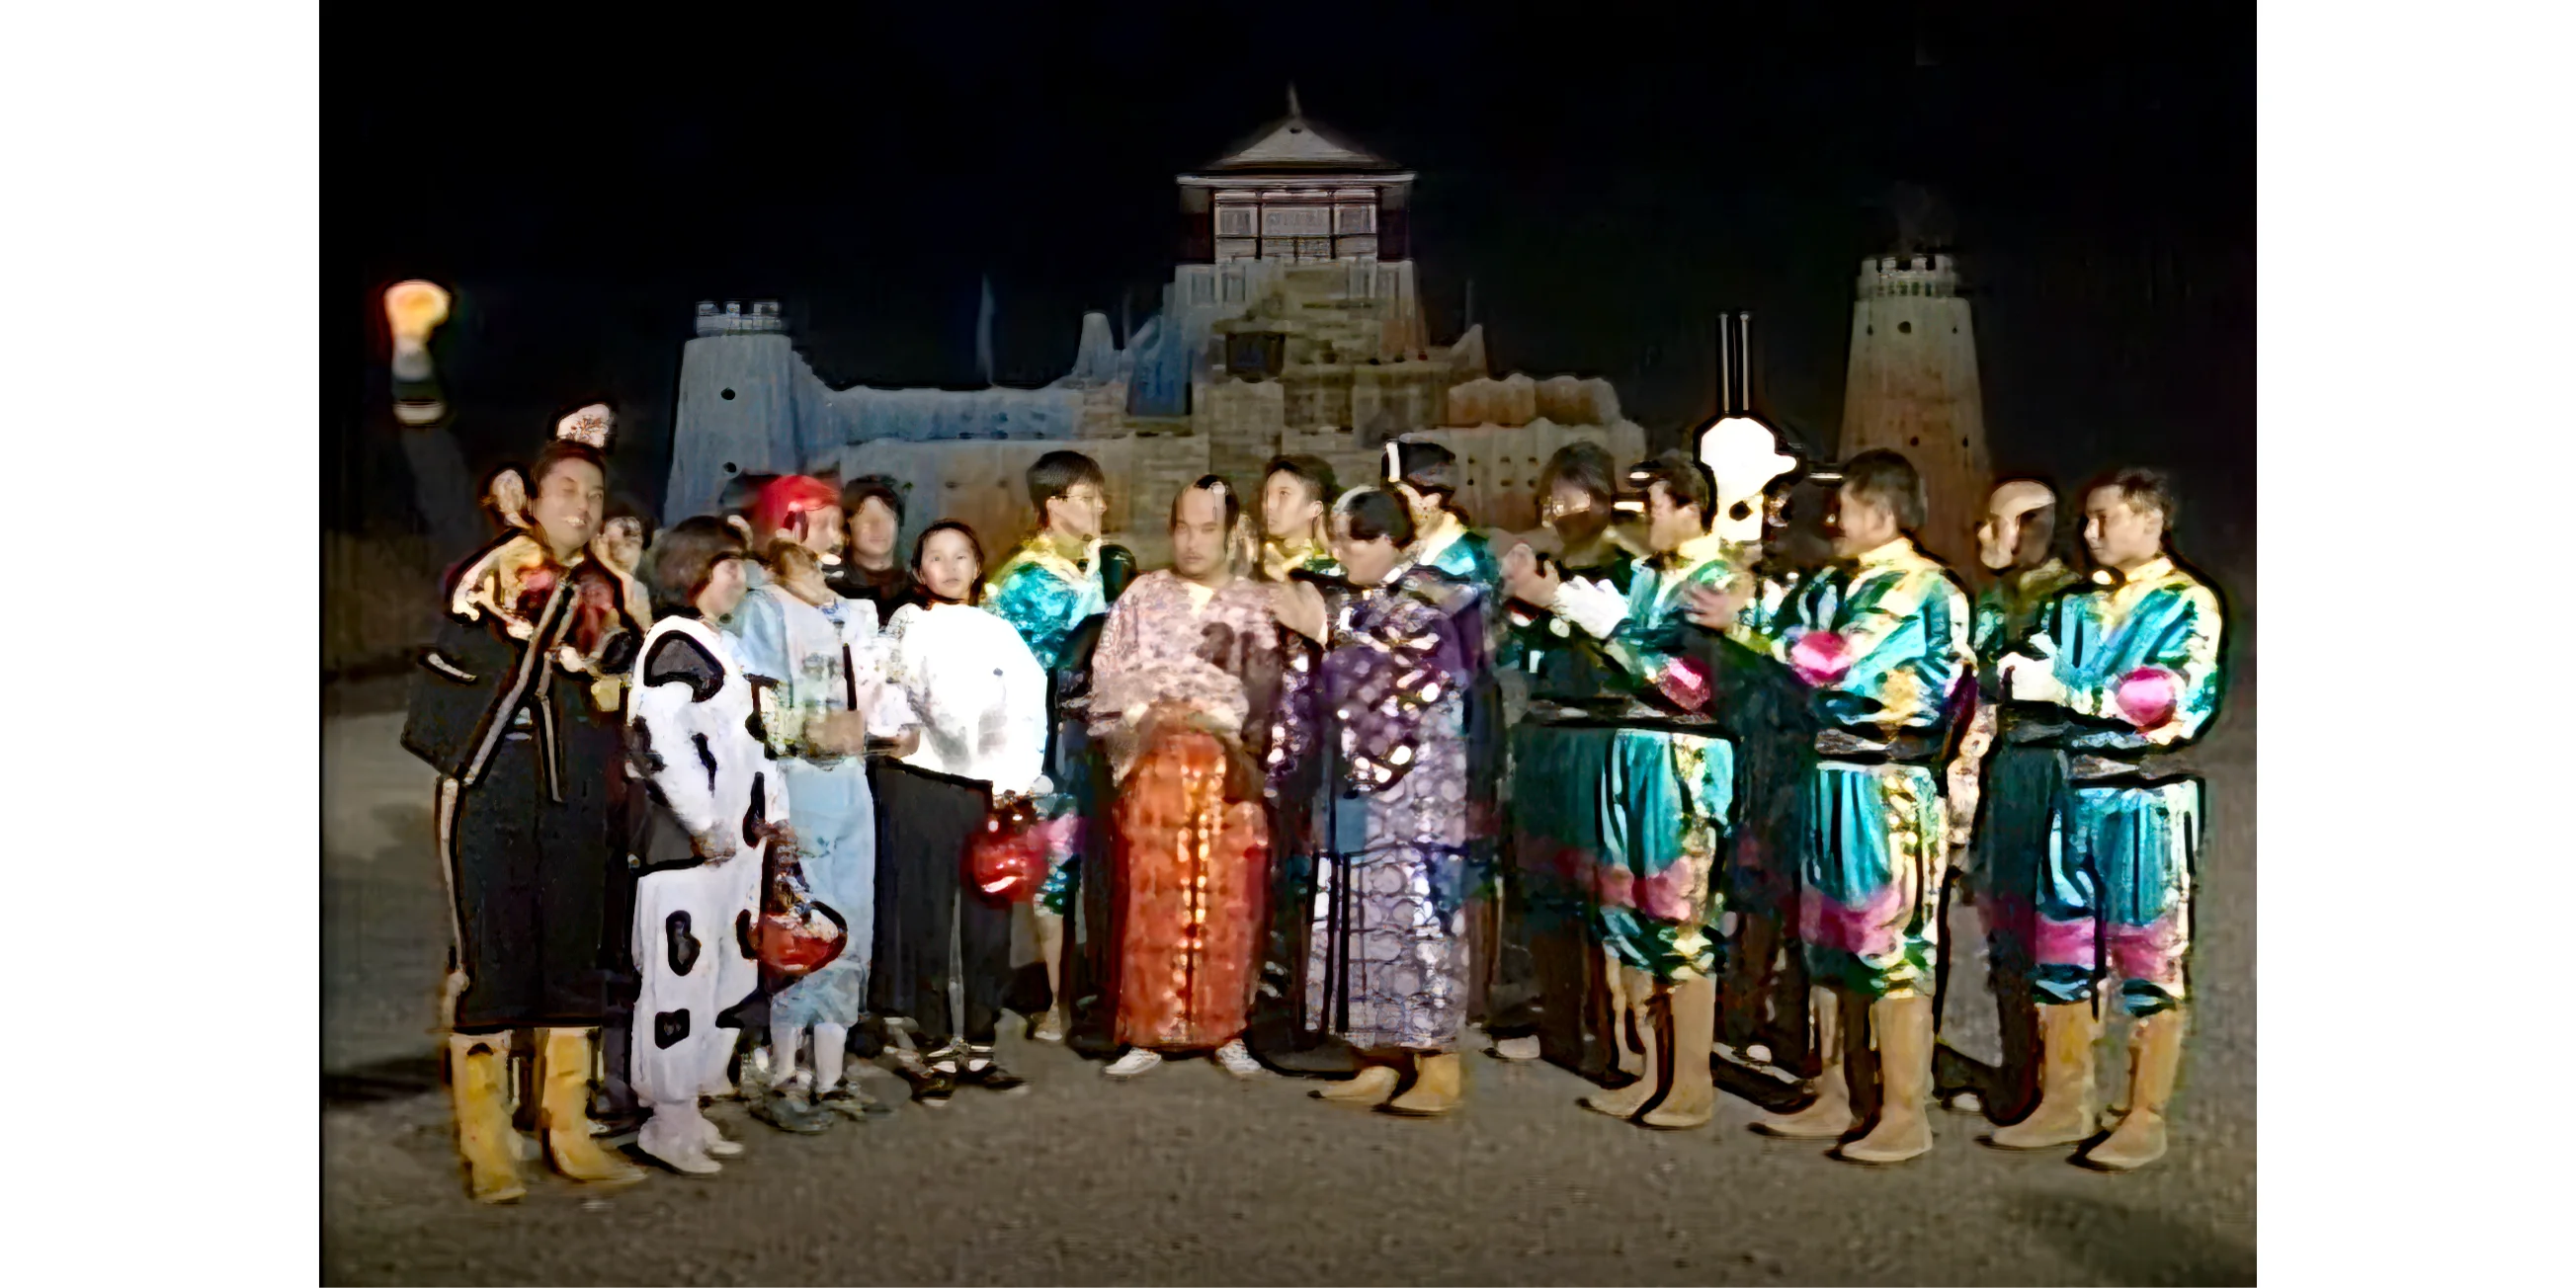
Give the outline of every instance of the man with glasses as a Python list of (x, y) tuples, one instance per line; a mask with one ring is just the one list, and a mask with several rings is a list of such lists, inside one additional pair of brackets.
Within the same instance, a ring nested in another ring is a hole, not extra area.
[[(984, 607), (1011, 623), (1050, 677), (1061, 677), (1067, 663), (1080, 667), (1098, 628), (1084, 625), (1107, 612), (1101, 533), (1106, 510), (1105, 476), (1096, 461), (1080, 453), (1059, 450), (1043, 454), (1026, 472), (1028, 491), (1041, 527), (999, 564), (985, 585)], [(1050, 1003), (1031, 1036), (1043, 1041), (1063, 1042), (1070, 1019), (1065, 973), (1065, 921), (1080, 888), (1080, 853), (1066, 858), (1048, 877), (1037, 898), (1036, 934), (1049, 985)], [(1058, 681), (1051, 696), (1055, 722), (1048, 763), (1059, 787), (1074, 794), (1076, 808), (1087, 820), (1093, 813), (1081, 767), (1084, 738), (1062, 736), (1081, 727), (1088, 703), (1063, 691), (1070, 686)]]

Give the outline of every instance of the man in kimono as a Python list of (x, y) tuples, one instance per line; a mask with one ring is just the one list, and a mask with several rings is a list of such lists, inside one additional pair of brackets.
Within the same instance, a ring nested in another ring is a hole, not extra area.
[[(1468, 591), (1453, 579), (1404, 557), (1415, 536), (1405, 504), (1388, 489), (1348, 493), (1335, 507), (1335, 556), (1349, 574), (1341, 588), (1298, 582), (1274, 598), (1281, 625), (1325, 645), (1319, 665), (1287, 669), (1270, 762), (1272, 782), (1283, 781), (1306, 756), (1322, 757), (1325, 766), (1314, 825), (1319, 857), (1303, 981), (1303, 1025), (1342, 1040), (1363, 1062), (1358, 1076), (1316, 1094), (1329, 1101), (1409, 1116), (1446, 1115), (1463, 1101), (1463, 1069), (1456, 1049), (1467, 1018), (1470, 955), (1464, 936), (1469, 784), (1462, 705), (1469, 674), (1456, 626), (1477, 611)], [(1397, 1094), (1409, 1065), (1412, 1083)]]
[(1105, 744), (1118, 785), (1114, 810), (1119, 966), (1117, 1037), (1130, 1049), (1104, 1071), (1111, 1078), (1133, 1078), (1158, 1067), (1167, 1052), (1212, 1051), (1217, 1063), (1240, 1078), (1261, 1073), (1242, 1039), (1259, 963), (1268, 837), (1259, 764), (1279, 683), (1277, 632), (1268, 587), (1238, 574), (1228, 556), (1241, 505), (1221, 476), (1207, 475), (1177, 494), (1171, 515), (1172, 568), (1141, 577), (1113, 608), (1094, 656), (1091, 712), (1094, 734)]
[(2205, 732), (2220, 703), (2223, 608), (2212, 588), (2176, 564), (2166, 548), (2177, 503), (2162, 475), (2126, 468), (2087, 493), (2085, 539), (2099, 571), (2092, 584), (2050, 600), (2034, 636), (1999, 662), (2005, 692), (2014, 703), (2043, 703), (2063, 713), (2068, 780), (2058, 795), (2035, 921), (2036, 988), (2045, 1052), (2041, 1102), (2027, 1121), (1995, 1134), (1995, 1143), (2022, 1148), (2063, 1147), (2093, 1134), (2091, 1050), (2099, 1021), (2098, 981), (2117, 978), (2119, 1003), (2133, 1016), (2127, 1109), (2112, 1132), (2078, 1161), (2102, 1170), (2126, 1171), (2160, 1159), (2166, 1148), (2166, 1113), (2178, 1074), (2186, 1021), (2193, 890), (2203, 830), (2204, 786), (2189, 749)]
[[(1043, 454), (1026, 472), (1028, 493), (1042, 526), (999, 564), (986, 579), (983, 605), (1016, 629), (1043, 670), (1055, 678), (1066, 666), (1069, 654), (1095, 637), (1083, 631), (1085, 622), (1108, 611), (1102, 576), (1102, 525), (1107, 507), (1105, 477), (1097, 463), (1080, 453), (1059, 450)], [(1078, 853), (1052, 869), (1036, 900), (1035, 932), (1049, 987), (1050, 1004), (1030, 1036), (1053, 1043), (1065, 1040), (1071, 1019), (1065, 966), (1065, 923), (1077, 896), (1082, 859)], [(1056, 708), (1047, 767), (1058, 788), (1074, 796), (1076, 811), (1087, 820), (1095, 811), (1079, 760), (1086, 747), (1081, 712), (1064, 712), (1060, 694), (1050, 701)]]
[(560, 439), (539, 453), (529, 471), (528, 528), (506, 534), (449, 577), (438, 633), (413, 690), (402, 745), (438, 769), (437, 834), (456, 933), (449, 988), (449, 1046), (458, 1141), (477, 1201), (503, 1203), (524, 1195), (504, 1092), (511, 1033), (526, 1028), (540, 1033), (538, 1122), (548, 1155), (559, 1172), (579, 1182), (630, 1183), (643, 1173), (596, 1144), (588, 1111), (595, 1036), (609, 1012), (605, 912), (611, 887), (610, 787), (622, 757), (616, 678), (630, 665), (641, 638), (620, 579), (587, 553), (604, 506), (604, 470), (596, 450)]
[(2039, 876), (2045, 867), (2052, 812), (2064, 778), (2064, 753), (2056, 743), (2063, 716), (2050, 706), (2006, 702), (1997, 663), (2026, 642), (2051, 598), (2080, 579), (2058, 551), (2071, 524), (2060, 524), (2054, 490), (2037, 480), (2015, 479), (1997, 484), (1977, 533), (1981, 560), (1992, 580), (1977, 596), (1972, 613), (1971, 644), (1977, 663), (1976, 703), (1947, 776), (1951, 852), (1965, 873), (1987, 936), (1989, 985), (1998, 1009), (2002, 1059), (1986, 1110), (1998, 1121), (2013, 1122), (2033, 1108), (2041, 1042), (2032, 995), (2031, 936)]
[[(1501, 664), (1527, 678), (1528, 711), (1510, 730), (1509, 856), (1501, 868), (1504, 907), (1487, 1033), (1497, 1040), (1490, 1054), (1505, 1060), (1547, 1059), (1596, 1081), (1639, 1074), (1621, 1034), (1612, 1026), (1604, 960), (1594, 919), (1594, 865), (1602, 847), (1600, 789), (1613, 734), (1606, 714), (1624, 702), (1623, 674), (1592, 637), (1548, 608), (1515, 601), (1506, 607), (1507, 632)], [(1586, 441), (1559, 448), (1540, 474), (1540, 515), (1559, 543), (1551, 565), (1568, 580), (1605, 583), (1625, 595), (1638, 551), (1616, 525), (1617, 465), (1605, 448)]]
[(1442, 573), (1466, 589), (1457, 628), (1469, 673), (1463, 716), (1468, 758), (1469, 939), (1473, 949), (1469, 1010), (1471, 1023), (1489, 1022), (1489, 986), (1496, 972), (1500, 926), (1494, 858), (1501, 830), (1501, 793), (1508, 753), (1504, 696), (1495, 662), (1502, 648), (1504, 616), (1500, 565), (1485, 536), (1471, 527), (1455, 502), (1460, 472), (1453, 452), (1438, 443), (1403, 438), (1386, 444), (1383, 484), (1405, 500), (1417, 537), (1407, 556), (1412, 564)]
[(1800, 931), (1811, 977), (1833, 1019), (1819, 1026), (1827, 1061), (1815, 1103), (1798, 1114), (1765, 1118), (1755, 1129), (1791, 1139), (1842, 1139), (1858, 1129), (1851, 1096), (1852, 1056), (1875, 1050), (1882, 1107), (1866, 1134), (1841, 1146), (1834, 1156), (1855, 1163), (1893, 1164), (1928, 1153), (1933, 1143), (1927, 1108), (1932, 1066), (1932, 1013), (1947, 835), (1937, 767), (1943, 761), (1953, 693), (1970, 668), (1968, 599), (1947, 569), (1917, 549), (1910, 535), (1925, 519), (1924, 486), (1912, 464), (1896, 453), (1872, 450), (1845, 465), (1833, 517), (1838, 566), (1802, 588), (1778, 626), (1766, 627), (1744, 614), (1745, 590), (1697, 593), (1691, 618), (1788, 665), (1809, 688), (1819, 729), (1799, 802)]
[(1645, 463), (1630, 474), (1645, 494), (1651, 555), (1635, 562), (1624, 594), (1605, 583), (1566, 580), (1520, 546), (1505, 560), (1506, 583), (1514, 599), (1546, 607), (1605, 645), (1603, 653), (1624, 672), (1626, 701), (1616, 711), (1600, 789), (1603, 813), (1596, 916), (1612, 987), (1625, 995), (1647, 1060), (1638, 1082), (1585, 1097), (1584, 1107), (1659, 1129), (1689, 1129), (1709, 1122), (1715, 1102), (1710, 1062), (1716, 1006), (1715, 896), (1734, 783), (1732, 746), (1715, 721), (1711, 676), (1691, 653), (1688, 590), (1722, 588), (1750, 562), (1750, 552), (1707, 530), (1716, 488), (1704, 464), (1676, 449)]

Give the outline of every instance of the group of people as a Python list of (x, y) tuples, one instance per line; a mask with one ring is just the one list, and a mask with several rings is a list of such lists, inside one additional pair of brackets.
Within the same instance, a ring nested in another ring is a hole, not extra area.
[[(2160, 1157), (2182, 1042), (2203, 785), (2190, 760), (2221, 694), (2219, 600), (2168, 551), (2177, 498), (2152, 471), (2118, 470), (2062, 507), (2044, 483), (2002, 482), (1980, 527), (1981, 591), (1914, 544), (1927, 504), (1916, 469), (1891, 451), (1815, 466), (1761, 436), (1619, 466), (1592, 443), (1558, 451), (1539, 481), (1544, 535), (1497, 541), (1457, 510), (1457, 461), (1434, 442), (1389, 442), (1380, 478), (1346, 492), (1314, 457), (1272, 460), (1251, 504), (1212, 474), (1169, 498), (1170, 567), (1145, 573), (1102, 533), (1108, 481), (1088, 457), (1050, 451), (1026, 475), (1037, 530), (995, 560), (965, 523), (930, 522), (898, 557), (906, 497), (887, 479), (737, 478), (719, 513), (670, 525), (607, 502), (604, 453), (577, 433), (548, 443), (495, 508), (502, 531), (447, 577), (441, 630), (419, 678), (405, 743), (440, 769), (438, 836), (456, 913), (449, 1023), (458, 1141), (478, 1200), (519, 1197), (524, 1124), (567, 1178), (620, 1184), (644, 1173), (605, 1141), (631, 1124), (635, 1152), (680, 1174), (710, 1175), (738, 1151), (701, 1107), (738, 1094), (762, 1122), (799, 1134), (891, 1112), (856, 1070), (882, 1053), (923, 1105), (1028, 1087), (995, 1053), (1007, 1009), (1126, 1080), (1201, 1054), (1237, 1077), (1314, 1076), (1320, 1100), (1405, 1116), (1449, 1115), (1465, 1101), (1471, 1028), (1498, 1060), (1550, 1060), (1601, 1084), (1583, 1106), (1655, 1129), (1694, 1129), (1714, 1116), (1714, 1058), (1805, 1084), (1812, 1101), (1755, 1126), (1861, 1163), (1896, 1164), (1929, 1151), (1936, 989), (1953, 868), (1983, 916), (2006, 1038), (1988, 1142), (2125, 1171)], [(2104, 1132), (2091, 1056), (2111, 1002), (2134, 1014), (2128, 1092)], [(510, 1109), (515, 1034), (534, 1046), (520, 1124)], [(1019, 916), (1036, 961), (1012, 959)]]

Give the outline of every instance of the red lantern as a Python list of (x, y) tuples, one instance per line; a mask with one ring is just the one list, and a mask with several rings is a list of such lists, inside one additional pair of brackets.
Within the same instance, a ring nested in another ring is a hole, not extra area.
[(2142, 730), (2157, 728), (2173, 718), (2179, 706), (2179, 680), (2173, 673), (2162, 668), (2148, 667), (2136, 670), (2123, 677), (2116, 690), (2115, 700), (2121, 714), (2134, 726)]
[(1790, 664), (1802, 680), (1814, 686), (1828, 685), (1840, 680), (1848, 671), (1854, 660), (1849, 642), (1835, 632), (1816, 630), (1803, 634), (1790, 650)]
[(968, 882), (987, 899), (1002, 903), (1025, 902), (1033, 898), (1048, 873), (1049, 832), (1045, 821), (1027, 801), (1016, 801), (992, 811), (969, 844), (966, 859)]
[(774, 988), (803, 977), (837, 958), (848, 940), (847, 920), (836, 910), (813, 898), (802, 874), (800, 856), (783, 837), (770, 843), (767, 891), (754, 934), (753, 951)]

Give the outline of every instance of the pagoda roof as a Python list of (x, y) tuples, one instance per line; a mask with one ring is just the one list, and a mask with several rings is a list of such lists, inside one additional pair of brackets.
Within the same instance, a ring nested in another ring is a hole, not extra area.
[(1297, 174), (1342, 173), (1394, 174), (1403, 167), (1340, 138), (1303, 117), (1292, 86), (1289, 93), (1289, 115), (1270, 123), (1199, 172), (1205, 174), (1251, 174), (1274, 173)]

